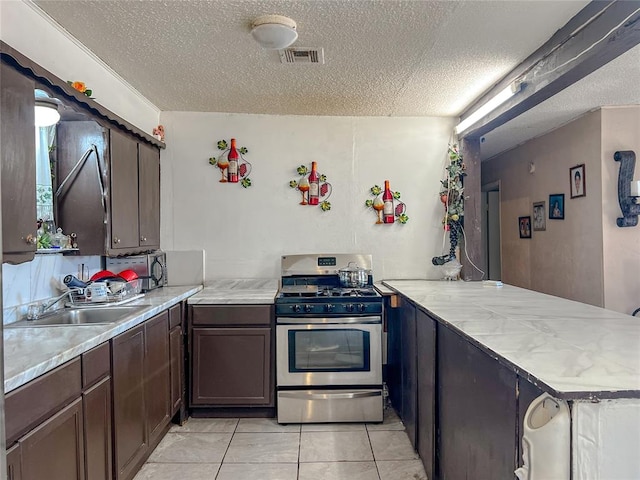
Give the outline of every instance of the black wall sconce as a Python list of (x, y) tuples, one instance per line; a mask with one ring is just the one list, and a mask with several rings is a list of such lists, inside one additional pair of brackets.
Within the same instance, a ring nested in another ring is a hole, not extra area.
[(620, 166), (618, 180), (618, 197), (619, 203), (623, 216), (616, 219), (617, 227), (625, 227), (636, 226), (638, 223), (638, 215), (640, 215), (640, 204), (635, 203), (639, 192), (631, 192), (631, 186), (633, 179), (635, 164), (635, 155), (634, 151), (616, 151), (614, 154), (614, 160), (620, 162)]

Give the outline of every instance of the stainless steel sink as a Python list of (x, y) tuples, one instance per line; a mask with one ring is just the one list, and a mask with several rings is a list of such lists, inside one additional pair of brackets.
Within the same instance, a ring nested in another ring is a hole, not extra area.
[(11, 324), (5, 325), (5, 328), (44, 327), (52, 326), (101, 325), (111, 324), (137, 315), (149, 306), (141, 305), (143, 306), (126, 306), (76, 309), (66, 309), (57, 311), (35, 320), (22, 320)]

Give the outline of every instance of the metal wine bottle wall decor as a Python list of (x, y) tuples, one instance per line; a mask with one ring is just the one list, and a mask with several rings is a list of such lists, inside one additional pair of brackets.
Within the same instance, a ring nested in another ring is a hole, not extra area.
[(217, 148), (223, 152), (217, 157), (210, 157), (208, 161), (209, 164), (220, 169), (221, 174), (220, 183), (238, 183), (244, 188), (250, 187), (252, 183), (249, 177), (252, 167), (251, 163), (246, 160), (243, 155), (248, 154), (248, 150), (245, 146), (237, 148), (235, 138), (231, 138), (230, 145), (224, 140), (217, 141)]
[(331, 208), (331, 204), (328, 200), (332, 192), (332, 185), (326, 181), (327, 179), (325, 175), (318, 172), (316, 162), (312, 162), (311, 172), (306, 165), (301, 165), (297, 168), (297, 172), (300, 177), (298, 180), (291, 180), (289, 183), (290, 188), (298, 190), (301, 194), (301, 200), (300, 205), (304, 205), (319, 206), (322, 211), (329, 211)]
[(377, 185), (370, 188), (369, 193), (375, 199), (366, 199), (365, 206), (372, 209), (376, 212), (377, 216), (376, 224), (392, 224), (396, 222), (402, 224), (406, 224), (409, 218), (406, 214), (406, 204), (400, 200), (401, 195), (399, 191), (391, 191), (389, 184), (389, 180), (385, 180), (385, 187), (384, 189)]

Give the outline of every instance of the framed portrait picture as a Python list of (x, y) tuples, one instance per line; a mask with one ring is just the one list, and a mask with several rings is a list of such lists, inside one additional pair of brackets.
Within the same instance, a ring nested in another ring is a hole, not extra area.
[(523, 217), (519, 217), (519, 230), (520, 238), (531, 238), (531, 216), (521, 216)]
[(586, 196), (585, 169), (585, 164), (581, 164), (570, 168), (570, 197), (574, 198)]
[(533, 203), (533, 231), (546, 231), (546, 206), (544, 201)]
[(564, 219), (564, 194), (551, 194), (549, 197), (549, 219)]

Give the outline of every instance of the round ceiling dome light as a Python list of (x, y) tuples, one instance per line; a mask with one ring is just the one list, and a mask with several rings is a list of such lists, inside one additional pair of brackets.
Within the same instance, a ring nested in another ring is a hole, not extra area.
[(263, 15), (252, 22), (252, 28), (251, 33), (256, 42), (266, 49), (283, 49), (289, 46), (295, 42), (298, 36), (296, 29), (296, 22), (288, 17), (277, 15)]

